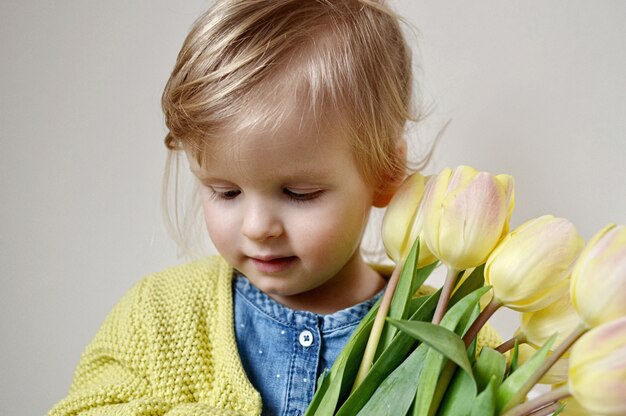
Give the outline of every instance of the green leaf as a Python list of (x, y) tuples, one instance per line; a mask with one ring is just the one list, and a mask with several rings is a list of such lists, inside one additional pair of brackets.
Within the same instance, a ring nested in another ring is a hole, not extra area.
[(509, 376), (516, 371), (518, 367), (519, 353), (519, 345), (517, 341), (518, 340), (516, 340), (514, 345), (511, 362), (509, 370)]
[[(443, 394), (442, 387), (438, 386), (439, 375), (444, 366), (446, 358), (435, 350), (430, 350), (427, 356), (427, 362), (424, 369), (420, 383), (420, 387), (417, 392), (415, 404), (413, 411), (413, 416), (422, 416), (431, 414), (435, 409), (430, 409), (439, 394)], [(465, 325), (459, 325), (463, 319), (466, 314), (471, 313), (484, 293), (485, 293), (491, 288), (487, 287), (481, 287), (468, 294), (450, 308), (444, 316), (440, 324), (442, 327), (452, 330), (465, 330)], [(460, 326), (464, 328), (459, 329)]]
[[(477, 302), (470, 311), (465, 314), (457, 325), (455, 331), (461, 338), (465, 335), (480, 313), (480, 309), (479, 302)], [(473, 366), (476, 360), (476, 353), (477, 343), (475, 338), (466, 349), (468, 358), (472, 366)]]
[(473, 308), (477, 305), (481, 297), (492, 288), (488, 286), (486, 287), (481, 287), (473, 291), (451, 306), (444, 316), (440, 324), (443, 327), (452, 331), (456, 331), (459, 336), (459, 323), (464, 323), (462, 326), (465, 327), (464, 318), (467, 314), (473, 312)]
[[(409, 306), (409, 312), (410, 312), (409, 316), (413, 316), (416, 312), (418, 310), (425, 304), (432, 295), (424, 295), (411, 299)], [(410, 319), (413, 320), (415, 319)]]
[(461, 283), (460, 287), (455, 290), (450, 299), (448, 306), (448, 311), (459, 301), (467, 296), (467, 295), (484, 286), (484, 265), (481, 265), (473, 270), (471, 274)]
[(440, 263), (437, 261), (418, 269), (417, 270), (414, 277), (412, 282), (411, 293), (414, 295), (417, 291), (424, 283), (427, 279), (437, 267)]
[[(377, 359), (361, 384), (345, 401), (335, 416), (354, 416), (366, 404), (381, 382), (386, 377), (405, 359), (419, 341), (402, 332), (398, 332), (390, 344)], [(450, 306), (454, 305), (462, 299), (467, 302), (472, 299), (465, 299), (466, 295), (481, 287), (483, 283), (483, 267), (479, 267), (467, 278), (455, 292), (450, 301)], [(441, 291), (435, 293), (420, 300), (411, 301), (411, 306), (415, 307), (421, 304), (409, 319), (415, 321), (431, 320)], [(433, 350), (433, 356), (443, 357), (438, 353)], [(444, 317), (447, 323), (451, 318)], [(436, 264), (427, 267), (435, 268)], [(480, 299), (479, 295), (476, 300)]]
[(525, 399), (525, 393), (521, 398), (520, 391), (521, 388), (526, 382), (544, 362), (555, 339), (557, 334), (554, 334), (531, 358), (522, 365), (503, 382), (498, 389), (496, 402), (498, 411), (509, 408), (521, 402)]
[[(417, 290), (431, 274), (438, 264), (438, 261), (422, 268), (417, 268), (417, 261), (419, 257), (419, 239), (416, 239), (403, 268), (396, 291), (392, 299), (388, 316), (394, 319), (406, 319), (410, 314), (414, 313), (417, 309), (413, 303), (413, 297)], [(385, 324), (381, 336), (375, 357), (376, 360), (380, 355), (391, 343), (397, 332), (397, 328), (390, 325)]]
[(467, 356), (464, 342), (458, 335), (442, 326), (426, 322), (418, 322), (393, 319), (389, 318), (386, 320), (404, 332), (425, 343), (457, 364), (471, 376), (473, 380), (471, 366)]
[[(458, 370), (453, 362), (448, 362), (444, 368), (437, 383), (433, 397), (431, 407), (442, 407), (441, 403), (448, 403), (444, 405), (447, 415), (465, 415), (465, 412), (467, 400), (471, 400), (477, 395), (477, 388), (475, 380), (468, 377), (465, 372)], [(467, 332), (480, 313), (479, 301), (473, 307), (471, 312), (466, 313), (457, 325), (455, 333), (462, 337)], [(454, 389), (460, 389), (465, 393), (450, 395), (448, 391), (450, 389), (448, 385), (452, 375), (447, 374), (450, 372), (459, 374), (457, 383), (464, 383)], [(475, 338), (466, 349), (467, 356), (473, 368), (476, 361), (476, 347), (477, 343)]]
[(329, 371), (328, 369), (325, 369), (320, 375), (318, 378), (317, 383), (316, 385), (321, 387), (324, 382), (325, 378)]
[(332, 416), (339, 404), (348, 393), (352, 385), (366, 345), (380, 301), (380, 299), (363, 319), (355, 330), (328, 373), (323, 377), (313, 398), (304, 416)]
[(493, 375), (486, 387), (477, 397), (471, 410), (470, 416), (496, 416), (496, 393), (499, 383), (496, 375)]
[(443, 399), (440, 403), (437, 414), (439, 416), (465, 416), (469, 414), (468, 403), (472, 403), (477, 394), (477, 388), (473, 377), (457, 368), (451, 381), (448, 386)]
[(498, 385), (500, 385), (504, 378), (506, 370), (506, 358), (498, 352), (488, 347), (483, 347), (479, 356), (473, 368), (479, 394), (487, 386), (493, 376), (495, 376)]
[[(498, 386), (502, 381), (506, 370), (506, 360), (504, 356), (492, 349), (485, 347), (481, 352), (480, 357), (476, 361), (472, 368), (475, 382), (463, 371), (457, 370), (452, 381), (447, 389), (439, 407), (437, 416), (464, 416), (469, 415), (468, 403), (472, 403), (478, 393), (482, 392), (489, 382), (492, 376), (497, 377)], [(442, 386), (443, 372), (439, 379), (435, 395), (436, 398), (440, 387), (444, 388), (447, 386)], [(474, 354), (473, 349), (470, 354)], [(478, 305), (474, 306), (477, 310)], [(448, 370), (447, 367), (444, 372)]]
[[(479, 389), (476, 381), (465, 372), (460, 370), (456, 370), (456, 366), (450, 362), (448, 362), (439, 376), (431, 404), (432, 407), (437, 406), (437, 416), (465, 416), (469, 414), (469, 410), (467, 404), (471, 402), (482, 389)], [(480, 308), (476, 302), (471, 313), (466, 313), (458, 324), (456, 333), (463, 336), (476, 319), (480, 313)], [(475, 339), (467, 349), (466, 353), (472, 365), (472, 372), (476, 378), (476, 341)], [(506, 368), (506, 362), (504, 362), (504, 368)]]
[(431, 414), (431, 407), (436, 391), (440, 374), (444, 367), (446, 359), (443, 355), (434, 349), (427, 350), (426, 363), (422, 371), (419, 388), (416, 394), (413, 410), (413, 416), (423, 416)]
[[(454, 332), (461, 322), (464, 331), (471, 323), (464, 320), (468, 313), (472, 313), (472, 309), (476, 306), (480, 299), (491, 287), (483, 287), (473, 291), (450, 308), (444, 316), (439, 326), (426, 322), (387, 319), (392, 324), (412, 336), (428, 344), (445, 355), (447, 354), (438, 348), (448, 348), (445, 342), (441, 342), (441, 337), (445, 337), (446, 341), (454, 343), (458, 346), (458, 342), (464, 343), (459, 335)], [(454, 361), (471, 374), (471, 366), (463, 367), (467, 361), (467, 357), (464, 344), (462, 346), (463, 358), (457, 359), (462, 361), (458, 361), (449, 356)]]
[[(417, 273), (417, 269), (416, 265), (419, 254), (419, 239), (416, 239), (412, 247), (401, 271), (397, 287), (394, 293), (387, 316), (396, 319), (403, 319), (407, 317), (411, 299), (414, 292), (411, 291), (413, 285), (413, 281)], [(385, 324), (383, 329), (381, 335), (376, 354), (375, 359), (389, 346), (396, 332), (394, 327)]]
[[(393, 340), (391, 344), (375, 362), (363, 381), (359, 386), (347, 399), (337, 412), (337, 416), (354, 416), (367, 402), (378, 387), (381, 381), (389, 375), (403, 361), (418, 342), (418, 341), (407, 334), (399, 332)], [(431, 319), (437, 304), (440, 291), (429, 296), (421, 307), (411, 316), (410, 320), (418, 320)]]
[(380, 384), (370, 399), (357, 415), (362, 416), (387, 416), (405, 415), (412, 403), (419, 384), (419, 380), (427, 349), (425, 346), (420, 346)]
[(478, 301), (473, 307), (470, 312), (465, 313), (457, 325), (455, 332), (460, 336), (464, 336), (469, 329), (472, 325), (480, 313), (480, 307)]

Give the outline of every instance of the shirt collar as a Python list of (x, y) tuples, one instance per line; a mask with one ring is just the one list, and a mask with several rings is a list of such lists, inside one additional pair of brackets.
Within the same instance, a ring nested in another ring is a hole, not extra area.
[(309, 311), (293, 310), (277, 302), (261, 291), (239, 272), (235, 271), (234, 282), (235, 290), (241, 294), (255, 310), (278, 322), (286, 326), (293, 327), (300, 327), (307, 324), (312, 325), (319, 325), (322, 333), (327, 334), (346, 327), (356, 325), (362, 320), (382, 294), (384, 289), (369, 299), (345, 309), (329, 314), (317, 314)]

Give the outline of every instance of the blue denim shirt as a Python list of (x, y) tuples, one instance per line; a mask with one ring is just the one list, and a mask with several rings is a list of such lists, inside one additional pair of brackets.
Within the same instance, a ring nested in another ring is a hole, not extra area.
[(260, 392), (263, 402), (263, 415), (279, 416), (283, 415), (298, 416), (304, 413), (314, 394), (318, 377), (326, 370), (330, 368), (355, 328), (380, 296), (382, 291), (372, 298), (362, 303), (329, 315), (319, 315), (311, 312), (292, 310), (273, 300), (253, 285), (242, 275), (236, 274), (234, 281), (234, 299), (235, 329), (237, 344), (243, 366), (252, 385)]

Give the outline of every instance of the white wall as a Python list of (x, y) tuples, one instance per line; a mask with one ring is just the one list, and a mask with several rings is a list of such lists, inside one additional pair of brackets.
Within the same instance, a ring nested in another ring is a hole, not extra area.
[[(0, 5), (0, 141), (0, 187), (3, 193), (0, 209), (0, 354), (1, 360), (0, 415), (40, 415), (65, 394), (80, 353), (114, 303), (142, 275), (179, 262), (160, 222), (160, 181), (165, 152), (162, 143), (164, 129), (158, 100), (181, 43), (194, 18), (206, 7), (207, 1), (168, 2), (163, 0), (97, 1), (69, 0), (62, 2), (4, 0)], [(418, 28), (424, 97), (437, 106), (419, 133), (428, 138), (448, 119), (453, 120), (434, 157), (429, 172), (463, 163), (496, 173), (512, 173), (517, 179), (515, 224), (546, 212), (571, 219), (586, 239), (608, 222), (626, 223), (625, 165), (626, 63), (626, 3), (619, 1), (588, 2), (583, 0), (450, 2), (397, 0), (390, 2)], [(515, 319), (507, 314), (496, 323), (503, 332), (514, 330)]]

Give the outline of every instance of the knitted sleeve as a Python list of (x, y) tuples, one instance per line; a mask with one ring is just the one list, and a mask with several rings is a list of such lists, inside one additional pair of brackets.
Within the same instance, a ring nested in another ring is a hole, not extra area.
[[(197, 330), (187, 315), (189, 311), (180, 306), (183, 301), (177, 299), (189, 299), (188, 292), (199, 292), (182, 283), (182, 276), (174, 276), (176, 285), (164, 284), (165, 279), (144, 279), (132, 288), (120, 301), (105, 320), (94, 339), (89, 344), (80, 359), (67, 397), (50, 410), (49, 416), (149, 416), (236, 415), (249, 412), (226, 410), (216, 397), (211, 354), (187, 354), (186, 351), (207, 351), (211, 344), (204, 329)], [(174, 293), (185, 291), (185, 298)]]
[(69, 415), (134, 415), (149, 410), (163, 414), (169, 410), (166, 402), (148, 397), (149, 385), (146, 374), (147, 368), (146, 358), (134, 353), (145, 350), (145, 335), (136, 321), (137, 307), (141, 294), (141, 288), (138, 284), (127, 293), (108, 316), (96, 336), (83, 353), (73, 379), (68, 396), (50, 411), (49, 416)]

